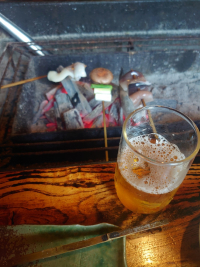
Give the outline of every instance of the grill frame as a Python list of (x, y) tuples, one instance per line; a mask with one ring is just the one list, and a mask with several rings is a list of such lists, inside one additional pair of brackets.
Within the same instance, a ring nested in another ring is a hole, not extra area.
[[(110, 127), (107, 129), (108, 141), (108, 148), (104, 148), (104, 141), (103, 128), (97, 129), (69, 130), (67, 138), (65, 132), (48, 133), (48, 137), (42, 134), (28, 134), (11, 137), (11, 130), (16, 109), (16, 104), (22, 91), (22, 86), (21, 85), (6, 89), (7, 95), (1, 114), (0, 120), (5, 127), (1, 127), (0, 136), (0, 170), (5, 171), (13, 170), (32, 169), (61, 167), (75, 165), (98, 163), (105, 163), (105, 150), (109, 152), (110, 161), (116, 161), (118, 147), (121, 134), (121, 127)], [(191, 49), (196, 49), (200, 44), (200, 37), (188, 37), (132, 38), (103, 38), (82, 40), (42, 41), (36, 43), (44, 48), (42, 50), (53, 55), (67, 54), (79, 52), (84, 53), (94, 51), (98, 51), (107, 53), (111, 52), (120, 51), (132, 55), (137, 51), (163, 51), (162, 46), (167, 44), (171, 50), (176, 49), (184, 50)], [(8, 43), (0, 58), (0, 64), (4, 63), (4, 70), (1, 76), (0, 86), (12, 82), (25, 79), (30, 60), (37, 55), (29, 47), (30, 43), (17, 43)], [(81, 153), (82, 160), (76, 160)], [(82, 138), (75, 137), (76, 134)], [(42, 156), (47, 158), (42, 160)], [(101, 155), (100, 159), (97, 154)], [(81, 148), (77, 148), (79, 144)]]

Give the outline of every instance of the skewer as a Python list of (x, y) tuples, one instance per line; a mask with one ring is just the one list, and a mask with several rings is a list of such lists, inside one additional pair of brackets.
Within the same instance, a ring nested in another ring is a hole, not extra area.
[[(107, 142), (107, 136), (106, 121), (105, 114), (104, 101), (102, 101), (102, 106), (103, 116), (104, 130), (104, 136), (105, 148), (107, 148), (108, 147)], [(108, 152), (106, 149), (105, 153), (106, 161), (109, 161)]]
[[(157, 133), (154, 122), (153, 121), (151, 114), (152, 113), (148, 110), (147, 112), (149, 117), (150, 125), (152, 129), (155, 134), (155, 138), (158, 139), (158, 137), (156, 133)], [(120, 80), (123, 74), (123, 69), (122, 67), (120, 72), (119, 79)], [(142, 104), (145, 108), (146, 106), (146, 104), (144, 99), (141, 99)], [(130, 82), (130, 80), (127, 80), (127, 88)], [(140, 88), (137, 88), (138, 91), (140, 91)], [(132, 70), (131, 70), (132, 72), (134, 71)], [(120, 87), (122, 86), (120, 85), (119, 85)], [(123, 91), (123, 88), (122, 89)], [(128, 91), (128, 88), (127, 89)]]
[(24, 80), (16, 82), (1, 86), (0, 90), (1, 89), (3, 89), (19, 85), (23, 84), (37, 80), (47, 77), (47, 75), (42, 75), (44, 76), (40, 76)]
[[(158, 139), (158, 136), (156, 134), (157, 133), (154, 122), (153, 121), (151, 114), (152, 113), (148, 110), (147, 112), (149, 117), (150, 124), (152, 128), (152, 129), (155, 134), (155, 138)], [(146, 103), (145, 103), (144, 99), (141, 99), (141, 101), (144, 107), (146, 107)], [(140, 88), (138, 88), (138, 91), (140, 91)]]

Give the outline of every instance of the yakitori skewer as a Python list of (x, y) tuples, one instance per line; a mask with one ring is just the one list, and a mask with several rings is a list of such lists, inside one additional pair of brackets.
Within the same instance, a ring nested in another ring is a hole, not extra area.
[[(122, 76), (123, 70), (122, 68), (120, 74), (119, 84), (123, 91), (127, 91), (129, 95), (130, 96), (128, 87), (130, 84), (134, 85), (133, 91), (135, 91), (136, 92), (130, 95), (133, 96), (137, 95), (137, 97), (130, 97), (132, 101), (135, 105), (139, 101), (141, 101), (143, 106), (145, 107), (146, 105), (146, 103), (144, 99), (140, 97), (143, 95), (145, 98), (146, 96), (147, 101), (151, 101), (153, 100), (152, 93), (148, 91), (142, 91), (144, 93), (142, 94), (138, 93), (142, 90), (139, 88), (141, 87), (145, 87), (150, 85), (151, 84), (147, 81), (146, 80), (142, 73), (132, 70)], [(149, 117), (150, 124), (154, 133), (158, 133), (157, 132), (151, 114), (152, 113), (148, 110), (147, 112)], [(155, 138), (157, 139), (159, 137), (155, 134)]]
[[(96, 68), (91, 71), (90, 73), (90, 77), (93, 82), (97, 84), (92, 84), (91, 87), (94, 88), (95, 98), (97, 100), (101, 100), (102, 102), (103, 121), (104, 127), (104, 138), (105, 148), (109, 147), (108, 146), (107, 141), (107, 132), (106, 123), (105, 110), (104, 101), (111, 101), (112, 96), (111, 93), (112, 87), (110, 84), (113, 79), (113, 75), (111, 71), (105, 68), (103, 68), (99, 67), (101, 68)], [(106, 149), (105, 153), (106, 161), (109, 161), (108, 152)]]
[(3, 89), (19, 85), (23, 84), (37, 80), (47, 77), (49, 81), (55, 82), (59, 82), (63, 80), (65, 77), (70, 76), (76, 81), (77, 81), (82, 77), (86, 77), (86, 74), (85, 69), (86, 65), (82, 63), (78, 62), (75, 63), (65, 68), (62, 68), (60, 72), (59, 73), (55, 71), (49, 71), (47, 75), (40, 76), (24, 80), (16, 82), (1, 86), (0, 90), (1, 89)]

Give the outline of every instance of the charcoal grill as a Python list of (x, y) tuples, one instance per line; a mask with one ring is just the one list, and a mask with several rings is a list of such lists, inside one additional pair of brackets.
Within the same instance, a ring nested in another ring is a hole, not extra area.
[[(0, 136), (1, 140), (1, 170), (32, 168), (54, 167), (85, 163), (101, 162), (105, 161), (104, 134), (103, 128), (99, 129), (85, 129), (39, 133), (30, 133), (24, 129), (16, 134), (13, 134), (13, 126), (17, 112), (19, 111), (19, 107), (18, 103), (23, 90), (27, 91), (28, 95), (32, 89), (28, 87), (34, 85), (34, 82), (25, 86), (17, 86), (4, 90), (2, 98), (5, 94), (1, 112), (1, 120), (2, 124)], [(84, 57), (91, 53), (94, 54), (94, 49), (96, 55), (106, 49), (126, 49), (131, 46), (130, 41), (127, 45), (127, 40), (118, 40), (99, 41), (91, 40), (89, 43), (81, 40), (72, 41), (48, 42), (41, 42), (42, 46), (50, 55), (46, 57), (36, 57), (29, 48), (29, 44), (23, 43), (9, 43), (6, 49), (0, 59), (3, 68), (1, 80), (1, 85), (20, 80), (38, 75), (39, 71), (34, 72), (35, 64), (40, 66), (39, 68), (44, 74), (52, 64), (55, 66), (61, 62), (65, 63), (64, 57), (69, 57), (69, 61), (74, 60), (74, 54), (78, 58)], [(117, 152), (121, 131), (121, 127), (111, 127), (107, 129), (108, 141), (108, 149), (111, 162), (116, 159)], [(27, 102), (24, 109), (28, 109), (32, 100), (30, 97), (30, 103)], [(47, 79), (45, 82), (41, 81), (43, 83), (48, 83)], [(25, 122), (22, 119), (22, 124)], [(25, 114), (28, 116), (29, 112)]]
[[(37, 44), (41, 46), (47, 55), (43, 57), (38, 56), (32, 51), (29, 48), (30, 43), (18, 43), (12, 42), (8, 43), (0, 58), (1, 79), (0, 86), (13, 82), (38, 76), (46, 75), (49, 70), (55, 69), (61, 64), (65, 66), (77, 61), (83, 62), (88, 66), (86, 70), (88, 74), (93, 68), (101, 66), (108, 68), (113, 71), (116, 81), (118, 78), (122, 67), (124, 73), (134, 68), (142, 72), (145, 76), (150, 77), (155, 74), (156, 93), (161, 100), (163, 95), (165, 95), (165, 85), (159, 83), (165, 76), (168, 80), (171, 74), (180, 76), (180, 80), (175, 79), (167, 86), (173, 86), (175, 91), (182, 86), (181, 77), (186, 77), (188, 89), (192, 93), (195, 100), (195, 89), (199, 84), (200, 62), (199, 52), (200, 42), (200, 37), (187, 35), (181, 36), (164, 36), (126, 37), (101, 37), (93, 39), (90, 37), (77, 39), (54, 41), (37, 41)], [(122, 129), (120, 126), (107, 128), (108, 142), (108, 148), (104, 148), (104, 133), (103, 128), (74, 130), (50, 132), (37, 132), (31, 133), (27, 130), (26, 126), (28, 119), (24, 119), (29, 113), (31, 105), (35, 98), (34, 92), (36, 88), (48, 86), (49, 82), (45, 79), (2, 90), (0, 98), (1, 107), (0, 152), (0, 170), (5, 171), (12, 170), (61, 167), (65, 166), (98, 163), (105, 163), (105, 150), (109, 151), (109, 161), (116, 161), (118, 147)], [(188, 104), (186, 112), (196, 123), (200, 128), (200, 119), (198, 115), (199, 106), (193, 106), (193, 100), (187, 99)], [(30, 99), (23, 105), (24, 114), (20, 112), (22, 128), (17, 132), (15, 125), (16, 118), (19, 114), (19, 104), (21, 100), (25, 96)], [(178, 98), (178, 109), (182, 111), (185, 106)], [(176, 99), (177, 94), (173, 94), (169, 97)], [(158, 80), (159, 74), (163, 78)], [(152, 86), (151, 90), (155, 90)]]

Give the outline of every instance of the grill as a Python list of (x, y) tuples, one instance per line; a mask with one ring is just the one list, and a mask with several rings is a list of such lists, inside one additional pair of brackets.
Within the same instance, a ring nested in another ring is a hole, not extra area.
[[(134, 67), (152, 81), (151, 91), (155, 94), (157, 99), (163, 100), (172, 99), (177, 101), (177, 108), (188, 115), (200, 126), (199, 106), (196, 102), (198, 94), (197, 90), (200, 76), (200, 62), (199, 51), (200, 37), (165, 37), (155, 38), (148, 38), (114, 38), (80, 39), (64, 41), (41, 41), (36, 43), (42, 47), (45, 56), (39, 56), (29, 49), (30, 43), (8, 43), (6, 48), (0, 58), (1, 72), (1, 79), (0, 86), (25, 79), (45, 75), (50, 70), (54, 70), (60, 65), (66, 66), (77, 61), (84, 62), (87, 66), (86, 72), (89, 73), (93, 68), (102, 66), (113, 71), (115, 81), (119, 79), (121, 68), (125, 73)], [(48, 168), (105, 162), (105, 150), (109, 151), (109, 161), (116, 161), (117, 153), (122, 127), (118, 126), (107, 128), (108, 148), (104, 148), (104, 132), (102, 128), (71, 130), (58, 130), (54, 132), (40, 131), (31, 132), (28, 126), (29, 120), (35, 111), (35, 106), (39, 105), (38, 101), (41, 97), (38, 92), (44, 93), (45, 88), (49, 88), (50, 82), (45, 79), (36, 81), (2, 90), (0, 98), (1, 107), (0, 154), (0, 167), (1, 171), (33, 168)], [(180, 96), (183, 84), (187, 87), (191, 97), (188, 101)], [(166, 96), (166, 86), (171, 92)], [(162, 82), (165, 76), (167, 81)]]

